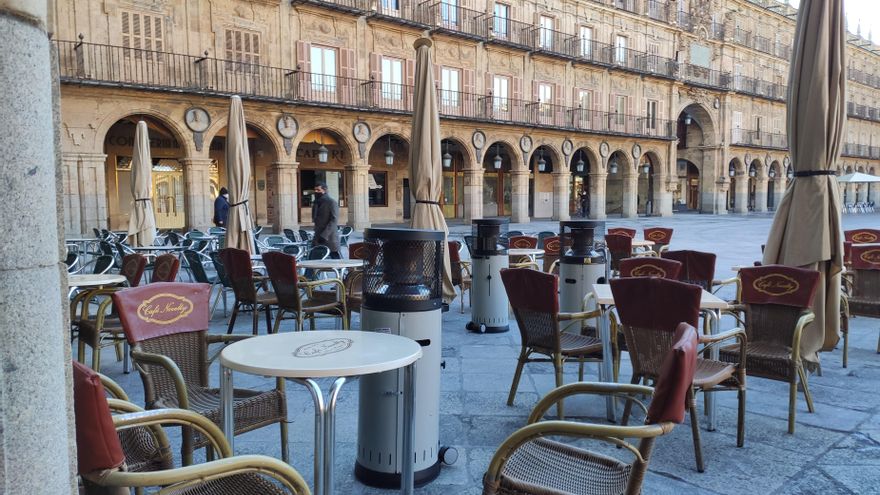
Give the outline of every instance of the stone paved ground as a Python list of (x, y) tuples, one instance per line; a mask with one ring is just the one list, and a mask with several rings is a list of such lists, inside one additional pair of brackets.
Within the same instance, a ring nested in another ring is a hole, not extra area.
[[(866, 494), (880, 491), (880, 355), (875, 354), (880, 321), (857, 317), (852, 322), (849, 369), (842, 369), (840, 350), (822, 355), (824, 376), (811, 376), (810, 385), (816, 405), (816, 414), (808, 414), (802, 396), (798, 397), (797, 430), (794, 436), (786, 434), (787, 384), (749, 377), (748, 387), (745, 448), (735, 447), (736, 401), (734, 393), (719, 393), (719, 426), (716, 432), (701, 431), (707, 472), (695, 472), (690, 427), (687, 422), (657, 441), (643, 492), (652, 494), (681, 493)], [(457, 300), (452, 311), (443, 316), (443, 352), (447, 367), (442, 373), (441, 444), (455, 446), (460, 454), (457, 464), (444, 468), (439, 478), (416, 492), (428, 494), (480, 494), (482, 476), (495, 449), (512, 432), (523, 425), (531, 407), (554, 385), (551, 365), (533, 364), (526, 368), (513, 408), (505, 405), (519, 347), (519, 336), (513, 320), (511, 333), (479, 336), (463, 330), (470, 314), (459, 315)], [(610, 220), (607, 225), (639, 227), (661, 225), (675, 228), (672, 248), (691, 248), (718, 253), (717, 278), (732, 276), (729, 267), (757, 260), (772, 218), (768, 215), (732, 216), (679, 215), (669, 218)], [(346, 385), (339, 401), (337, 433), (337, 494), (367, 494), (396, 493), (365, 487), (353, 479), (357, 422), (357, 382)], [(297, 384), (288, 384), (292, 464), (311, 482), (313, 410), (310, 396)], [(271, 427), (237, 437), (236, 452), (280, 456), (277, 428)], [(136, 373), (124, 375), (108, 349), (104, 371), (123, 385), (137, 403), (142, 403), (142, 385)], [(580, 414), (585, 421), (603, 421), (604, 409), (594, 401), (566, 401), (568, 413)], [(880, 214), (845, 216), (844, 228), (880, 226)], [(272, 380), (236, 374), (236, 386), (269, 388)], [(511, 226), (524, 231), (556, 230), (552, 221)], [(226, 321), (219, 310), (212, 321), (212, 332), (224, 332)], [(247, 314), (235, 328), (238, 333), (250, 332)], [(468, 225), (452, 225), (453, 236), (469, 231)], [(589, 366), (587, 380), (596, 380), (596, 368)], [(625, 362), (620, 377), (629, 378), (629, 368)], [(576, 380), (576, 373), (566, 373), (566, 383)], [(732, 328), (732, 322), (725, 320), (721, 329)], [(611, 455), (621, 455), (620, 451), (604, 449)], [(218, 384), (216, 365), (211, 377)], [(325, 380), (321, 387), (329, 388), (330, 382)], [(329, 319), (322, 327), (331, 328)]]

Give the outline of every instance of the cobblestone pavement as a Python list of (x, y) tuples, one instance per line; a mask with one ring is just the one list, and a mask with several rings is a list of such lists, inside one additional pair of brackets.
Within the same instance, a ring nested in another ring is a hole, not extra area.
[[(848, 370), (841, 367), (841, 349), (822, 355), (823, 375), (809, 378), (817, 412), (809, 414), (802, 396), (798, 397), (796, 435), (786, 434), (788, 385), (783, 383), (749, 377), (748, 386), (745, 447), (736, 448), (736, 394), (719, 393), (719, 423), (715, 432), (701, 431), (707, 472), (696, 473), (689, 421), (657, 441), (643, 492), (650, 494), (681, 493), (865, 494), (878, 492), (880, 475), (880, 355), (875, 354), (880, 321), (858, 317), (851, 322), (850, 361)], [(552, 365), (535, 364), (527, 365), (513, 407), (505, 405), (521, 341), (512, 319), (509, 333), (480, 335), (464, 331), (470, 312), (460, 314), (457, 300), (443, 318), (443, 356), (446, 364), (441, 383), (441, 444), (457, 447), (459, 462), (444, 468), (438, 479), (416, 491), (425, 494), (481, 494), (481, 478), (496, 447), (512, 432), (523, 425), (532, 405), (553, 387)], [(675, 229), (672, 246), (718, 253), (716, 279), (734, 275), (729, 267), (758, 261), (772, 219), (770, 215), (734, 216), (678, 215), (668, 218), (609, 220), (608, 226), (667, 226)], [(358, 383), (352, 382), (344, 387), (338, 408), (336, 466), (338, 494), (396, 493), (365, 487), (353, 478), (357, 431)], [(313, 405), (306, 390), (290, 382), (288, 389), (292, 465), (312, 482)], [(236, 452), (280, 457), (277, 427), (269, 427), (237, 437)], [(124, 375), (108, 349), (103, 370), (122, 384), (136, 403), (143, 404), (143, 387), (137, 374)], [(604, 422), (604, 408), (596, 401), (566, 401), (567, 413), (581, 416), (576, 420)], [(844, 228), (880, 226), (880, 214), (844, 216)], [(273, 380), (236, 373), (236, 387), (270, 388)], [(557, 230), (555, 222), (537, 222), (510, 226), (523, 231)], [(225, 333), (226, 320), (219, 309), (212, 320), (211, 332)], [(250, 333), (249, 318), (243, 317), (236, 326), (236, 333)], [(576, 366), (570, 365), (565, 376), (566, 383), (577, 380)], [(453, 237), (469, 231), (469, 225), (451, 225)], [(586, 380), (597, 380), (596, 366), (588, 366)], [(620, 379), (627, 380), (630, 372), (625, 356)], [(603, 450), (616, 457), (625, 454), (612, 448)], [(723, 320), (721, 329), (733, 328), (733, 321)], [(212, 373), (212, 383), (218, 383), (216, 364)], [(332, 319), (318, 326), (331, 329)], [(323, 380), (321, 386), (329, 389), (330, 380)]]

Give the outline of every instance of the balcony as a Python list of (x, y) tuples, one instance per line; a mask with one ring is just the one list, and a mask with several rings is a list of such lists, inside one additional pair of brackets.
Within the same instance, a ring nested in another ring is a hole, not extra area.
[(872, 87), (876, 89), (880, 89), (880, 77), (854, 68), (849, 68), (847, 71), (847, 79), (853, 81)]
[(850, 117), (877, 122), (880, 122), (880, 109), (863, 105), (858, 105), (853, 102), (847, 102), (847, 116)]
[(652, 19), (658, 21), (665, 22), (669, 22), (669, 7), (667, 1), (655, 0), (648, 0), (647, 5), (647, 16)]
[(464, 8), (457, 5), (440, 1), (441, 2), (426, 2), (421, 4), (418, 16), (419, 22), (427, 26), (434, 32), (440, 32), (477, 40), (484, 40), (487, 36), (486, 13)]
[(569, 34), (555, 30), (538, 27), (536, 28), (532, 37), (532, 48), (535, 53), (539, 53), (557, 56), (562, 58), (569, 59), (575, 58), (578, 53), (578, 38)]
[(487, 43), (494, 43), (522, 49), (530, 50), (534, 47), (535, 28), (533, 25), (503, 17), (497, 16), (490, 16), (486, 18), (487, 36)]
[(612, 4), (615, 8), (638, 14), (642, 13), (641, 9), (640, 0), (613, 0)]
[(773, 83), (754, 78), (743, 76), (734, 76), (733, 81), (733, 90), (741, 93), (779, 101), (785, 101), (787, 96), (787, 86)]
[(750, 147), (786, 150), (788, 146), (786, 134), (764, 132), (756, 130), (733, 129), (731, 141), (733, 145)]
[(573, 42), (577, 45), (574, 50), (577, 61), (601, 65), (612, 65), (613, 48), (610, 44), (584, 39), (576, 38)]
[(880, 159), (880, 147), (853, 143), (845, 143), (843, 146), (842, 155), (847, 157), (858, 158)]
[(693, 15), (688, 12), (684, 11), (677, 11), (676, 18), (677, 24), (683, 31), (691, 32), (695, 31), (696, 23)]
[(692, 84), (708, 88), (726, 90), (730, 89), (731, 77), (729, 73), (690, 64), (681, 64), (679, 74), (682, 79)]
[(610, 61), (612, 66), (639, 73), (674, 79), (676, 64), (674, 60), (656, 55), (621, 47), (607, 46), (608, 54), (605, 58)]
[[(254, 100), (382, 113), (407, 114), (413, 111), (413, 86), (387, 83), (380, 81), (341, 77), (219, 59), (70, 41), (52, 41), (58, 54), (58, 71), (62, 83), (127, 88), (225, 97), (235, 95)], [(613, 113), (593, 112), (565, 106), (438, 89), (438, 101), (442, 118), (527, 126), (536, 126), (563, 130), (618, 134), (670, 140), (675, 138), (675, 122)]]
[(372, 0), (375, 4), (370, 18), (388, 20), (397, 23), (408, 25), (421, 28), (425, 27), (424, 23), (420, 20), (420, 13), (419, 9), (421, 6), (417, 1), (393, 0)]
[(309, 4), (339, 11), (362, 15), (371, 11), (371, 5), (373, 0), (292, 0), (292, 3), (297, 4)]

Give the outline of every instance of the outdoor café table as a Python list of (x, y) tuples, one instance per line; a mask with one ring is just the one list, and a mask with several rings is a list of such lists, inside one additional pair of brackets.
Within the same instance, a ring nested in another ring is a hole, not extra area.
[[(319, 495), (334, 495), (335, 410), (339, 393), (347, 377), (355, 377), (404, 368), (403, 452), (413, 452), (415, 362), (423, 355), (420, 345), (412, 339), (385, 333), (356, 331), (321, 330), (304, 332), (292, 332), (252, 337), (232, 344), (225, 348), (220, 355), (221, 375), (221, 423), (232, 448), (234, 442), (233, 391), (233, 371), (263, 376), (290, 379), (305, 386), (311, 394), (315, 407), (315, 419), (314, 494)], [(412, 494), (414, 487), (414, 457), (405, 453), (401, 458), (410, 460), (402, 463), (401, 493)], [(315, 378), (335, 377), (326, 400)]]
[(345, 270), (352, 268), (362, 267), (365, 261), (358, 259), (323, 259), (321, 260), (302, 260), (297, 262), (297, 268), (309, 269), (323, 271), (332, 271), (336, 274), (336, 278), (342, 279), (342, 275)]
[(126, 277), (118, 274), (73, 274), (68, 276), (68, 286), (71, 288), (99, 288), (107, 286), (119, 285), (126, 282)]
[[(613, 376), (612, 372), (611, 343), (608, 319), (608, 308), (614, 305), (613, 295), (609, 284), (592, 284), (593, 291), (591, 295), (595, 300), (602, 315), (600, 319), (600, 336), (603, 347), (603, 381), (611, 381)], [(720, 311), (729, 307), (729, 303), (706, 290), (702, 290), (700, 308), (706, 315), (710, 334), (717, 334), (720, 321)], [(706, 404), (710, 431), (714, 431), (716, 426), (714, 394), (706, 394)], [(718, 359), (718, 347), (712, 350), (712, 359)], [(609, 419), (613, 419), (613, 401), (609, 406)]]
[(507, 250), (510, 257), (518, 257), (525, 256), (529, 258), (531, 262), (536, 262), (536, 256), (545, 254), (543, 249), (517, 248), (511, 248)]
[(181, 251), (185, 248), (181, 246), (167, 245), (163, 245), (159, 246), (134, 246), (130, 248), (135, 251), (156, 252), (170, 252)]

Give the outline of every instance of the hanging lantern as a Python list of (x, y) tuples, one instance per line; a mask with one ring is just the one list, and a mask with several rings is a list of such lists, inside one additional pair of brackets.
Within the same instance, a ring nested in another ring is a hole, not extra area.
[(448, 152), (448, 142), (444, 142), (444, 153), (442, 156), (442, 166), (445, 170), (451, 168), (452, 162), (452, 156)]
[(647, 175), (650, 173), (650, 165), (646, 163), (642, 165), (642, 172)]
[(729, 171), (728, 175), (732, 178), (735, 177), (736, 173), (735, 168), (732, 164), (729, 167)]
[(773, 180), (776, 176), (776, 172), (775, 168), (771, 168), (768, 173), (769, 177)]
[(756, 170), (753, 168), (752, 167), (749, 171), (749, 176), (752, 177), (756, 177)]
[(610, 173), (613, 174), (617, 174), (618, 170), (618, 165), (616, 161), (612, 161), (610, 164), (609, 169)]
[(324, 146), (323, 141), (323, 134), (319, 133), (320, 141), (320, 146), (318, 150), (318, 159), (319, 163), (327, 163), (329, 158), (329, 150)]
[(544, 158), (543, 157), (543, 151), (539, 151), (539, 157), (537, 163), (538, 169), (540, 172), (544, 172), (546, 168), (546, 162)]
[(688, 126), (692, 124), (692, 117), (688, 114), (686, 113), (684, 117), (684, 122), (686, 126)]
[(580, 173), (584, 172), (585, 167), (585, 163), (581, 156), (581, 158), (576, 162), (576, 170), (579, 174)]
[(502, 158), (500, 155), (498, 146), (496, 144), (496, 154), (493, 161), (494, 168), (497, 170), (500, 170), (502, 166)]
[(794, 176), (793, 169), (789, 166), (788, 170), (787, 171), (787, 177), (788, 179), (792, 179)]
[(384, 155), (385, 157), (385, 162), (387, 166), (392, 166), (394, 162), (394, 157), (395, 155), (391, 148), (391, 137), (389, 134), (388, 139), (388, 146), (386, 151)]

